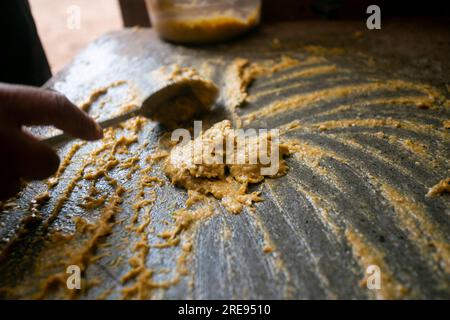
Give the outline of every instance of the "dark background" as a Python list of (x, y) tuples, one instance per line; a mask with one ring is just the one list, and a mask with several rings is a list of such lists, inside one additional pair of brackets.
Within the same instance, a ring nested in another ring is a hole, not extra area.
[[(444, 18), (444, 20), (448, 20), (450, 11), (450, 1), (446, 0), (429, 0), (425, 1), (413, 0), (383, 0), (379, 1), (373, 0), (263, 0), (263, 4), (262, 15), (264, 23), (271, 23), (280, 21), (284, 21), (318, 19), (330, 19), (334, 20), (351, 19), (366, 19), (367, 15), (366, 10), (368, 6), (374, 4), (380, 6), (381, 10), (382, 19), (397, 17), (421, 17), (428, 16)], [(124, 26), (129, 27), (138, 25), (143, 27), (150, 26), (149, 18), (148, 18), (144, 0), (119, 0), (120, 5), (124, 22)]]
[(366, 0), (265, 0), (263, 8), (263, 21), (268, 22), (303, 19), (352, 19), (367, 18), (366, 10), (368, 6), (374, 4), (380, 6), (382, 18), (423, 16), (449, 17), (450, 1), (444, 0), (432, 0), (424, 1), (412, 0), (408, 1), (404, 0), (386, 0), (382, 1)]

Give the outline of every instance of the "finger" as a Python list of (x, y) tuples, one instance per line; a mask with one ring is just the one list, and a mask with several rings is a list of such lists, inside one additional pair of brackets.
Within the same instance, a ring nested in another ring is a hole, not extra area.
[(7, 116), (11, 116), (19, 125), (53, 125), (71, 135), (80, 138), (87, 140), (94, 140), (99, 139), (103, 136), (101, 127), (91, 118), (84, 112), (77, 107), (61, 94), (56, 92), (32, 87), (0, 84), (0, 97), (2, 97), (2, 102), (1, 109)]
[(18, 128), (10, 128), (8, 131), (4, 130), (1, 131), (2, 141), (8, 141), (8, 146), (4, 155), (7, 159), (8, 166), (17, 176), (28, 180), (43, 179), (53, 174), (58, 169), (60, 161), (58, 156), (54, 150), (31, 135)]

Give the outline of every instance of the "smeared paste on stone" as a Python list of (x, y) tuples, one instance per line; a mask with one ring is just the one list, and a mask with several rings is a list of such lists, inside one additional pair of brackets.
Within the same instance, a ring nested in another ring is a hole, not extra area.
[[(233, 155), (237, 156), (236, 136), (235, 132), (232, 128), (230, 121), (225, 120), (216, 124), (185, 145), (180, 145), (173, 148), (165, 164), (165, 172), (170, 177), (173, 184), (181, 186), (190, 191), (194, 191), (206, 195), (211, 195), (220, 200), (226, 209), (233, 213), (240, 213), (244, 206), (251, 206), (253, 202), (263, 201), (258, 192), (248, 193), (248, 184), (254, 184), (262, 181), (267, 177), (260, 172), (266, 166), (262, 165), (259, 155), (256, 164), (250, 164), (248, 160), (250, 148), (258, 148), (258, 136), (248, 138), (247, 143), (245, 164), (227, 164), (225, 160), (225, 152), (213, 150), (219, 140), (225, 148), (227, 140), (233, 142), (232, 150), (226, 150)], [(280, 143), (279, 150), (279, 165), (278, 172), (270, 177), (277, 177), (286, 174), (288, 168), (282, 157), (289, 154), (288, 148)], [(204, 151), (202, 157), (206, 154), (221, 160), (212, 162), (202, 161), (202, 164), (198, 164), (197, 154), (191, 151), (198, 147), (199, 142)], [(267, 133), (267, 149), (271, 150), (272, 137)]]

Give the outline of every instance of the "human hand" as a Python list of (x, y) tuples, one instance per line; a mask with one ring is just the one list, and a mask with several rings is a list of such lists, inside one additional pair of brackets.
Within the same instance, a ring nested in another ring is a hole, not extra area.
[(103, 134), (100, 126), (91, 118), (62, 95), (56, 92), (43, 89), (25, 86), (0, 84), (0, 200), (5, 199), (17, 193), (20, 188), (20, 179), (32, 180), (43, 179), (54, 173), (58, 168), (60, 161), (58, 155), (53, 149), (24, 130), (22, 126), (45, 125), (52, 125), (75, 137), (87, 140), (96, 140), (102, 138)]

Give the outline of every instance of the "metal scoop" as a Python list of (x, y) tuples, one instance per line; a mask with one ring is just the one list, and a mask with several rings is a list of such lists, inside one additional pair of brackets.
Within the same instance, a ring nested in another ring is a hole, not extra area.
[[(147, 86), (147, 93), (142, 95), (145, 97), (141, 106), (131, 111), (107, 120), (99, 122), (100, 127), (105, 128), (117, 125), (128, 119), (141, 115), (155, 120), (164, 124), (165, 119), (181, 120), (186, 121), (195, 114), (208, 111), (216, 100), (219, 92), (217, 87), (211, 82), (197, 77), (194, 79), (182, 78), (163, 83), (157, 82)], [(52, 146), (56, 146), (75, 138), (65, 133), (63, 133), (41, 140)], [(196, 108), (192, 112), (186, 112), (186, 101), (189, 101), (189, 108)]]

